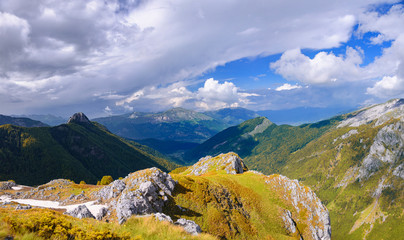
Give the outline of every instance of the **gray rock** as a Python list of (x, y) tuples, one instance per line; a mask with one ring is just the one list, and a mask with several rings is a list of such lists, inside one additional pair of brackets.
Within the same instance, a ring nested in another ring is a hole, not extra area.
[(86, 218), (95, 218), (94, 216), (85, 205), (80, 205), (74, 209), (70, 211), (65, 212), (65, 214), (81, 219)]
[(192, 172), (188, 174), (198, 176), (206, 173), (210, 169), (215, 168), (215, 170), (220, 170), (224, 169), (228, 174), (240, 174), (248, 170), (242, 159), (234, 152), (230, 152), (226, 154), (221, 154), (213, 158), (209, 156), (202, 158), (195, 164), (188, 169)]
[(122, 180), (115, 180), (107, 186), (103, 188), (99, 191), (95, 195), (105, 200), (108, 200), (112, 198), (115, 198), (125, 189), (126, 185)]
[(110, 188), (104, 188), (96, 194), (107, 199), (113, 198), (117, 198), (116, 200), (110, 201), (109, 205), (116, 210), (117, 217), (119, 222), (122, 223), (126, 221), (126, 219), (133, 215), (143, 215), (161, 212), (165, 202), (171, 194), (174, 189), (176, 183), (169, 174), (163, 172), (156, 168), (150, 168), (130, 174), (120, 182), (110, 185)]
[(0, 185), (0, 190), (11, 190), (12, 188), (12, 187), (16, 186), (16, 183), (12, 181), (8, 181), (4, 182), (1, 182)]
[(393, 174), (393, 175), (401, 178), (404, 179), (404, 163), (401, 164), (394, 169)]
[(293, 220), (291, 212), (289, 210), (285, 210), (283, 215), (282, 216), (283, 221), (285, 225), (286, 230), (290, 233), (294, 234), (297, 230), (295, 221)]
[(383, 164), (388, 164), (393, 166), (403, 154), (404, 150), (404, 131), (401, 129), (404, 129), (404, 121), (399, 121), (399, 122), (392, 124), (386, 126), (379, 130), (370, 148), (368, 155), (364, 159), (360, 168), (357, 178), (362, 181), (367, 179), (380, 169)]
[[(313, 191), (309, 188), (301, 184), (296, 180), (291, 180), (283, 175), (278, 175), (268, 179), (265, 182), (275, 190), (281, 194), (286, 201), (290, 201), (294, 208), (293, 212), (296, 213), (296, 219), (292, 219), (297, 223), (300, 222), (309, 226), (311, 238), (318, 240), (331, 240), (331, 227), (329, 213), (327, 209)], [(298, 216), (301, 211), (305, 211), (308, 215), (307, 219), (299, 219)], [(287, 221), (289, 216), (283, 216)], [(305, 235), (305, 232), (301, 232), (301, 235)], [(292, 231), (293, 227), (289, 226)]]
[(104, 207), (100, 209), (100, 210), (95, 217), (97, 220), (101, 220), (106, 214), (107, 216), (108, 210), (109, 209)]
[(175, 223), (175, 225), (178, 225), (182, 227), (187, 232), (193, 235), (197, 235), (202, 232), (200, 226), (193, 221), (182, 218), (179, 218)]
[(170, 216), (167, 215), (163, 213), (156, 213), (155, 216), (156, 219), (160, 221), (167, 221), (171, 223), (173, 223), (173, 222)]
[(18, 204), (15, 210), (27, 210), (32, 208), (32, 206), (28, 205), (23, 205), (25, 206)]

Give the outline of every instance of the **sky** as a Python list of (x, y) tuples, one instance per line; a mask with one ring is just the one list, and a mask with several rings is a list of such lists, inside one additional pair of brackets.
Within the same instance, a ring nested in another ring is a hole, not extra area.
[(92, 117), (121, 114), (136, 111), (160, 111), (178, 107), (202, 111), (213, 110), (228, 107), (242, 107), (254, 110), (278, 110), (302, 107), (330, 108), (334, 107), (350, 109), (404, 96), (404, 2), (391, 0), (292, 0), (224, 0), (220, 1), (204, 0), (95, 0), (91, 1), (75, 0), (64, 1), (52, 0), (0, 0), (0, 114), (52, 114), (66, 117), (75, 112), (83, 112)]

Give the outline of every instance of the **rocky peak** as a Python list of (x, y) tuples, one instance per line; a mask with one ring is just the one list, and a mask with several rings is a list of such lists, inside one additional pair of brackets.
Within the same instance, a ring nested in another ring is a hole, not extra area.
[(80, 112), (78, 113), (76, 113), (72, 115), (69, 119), (67, 123), (83, 123), (87, 124), (91, 123), (90, 121), (84, 113)]
[(229, 174), (240, 174), (248, 170), (247, 166), (246, 166), (241, 158), (234, 152), (230, 152), (226, 154), (221, 154), (215, 157), (207, 156), (201, 159), (195, 164), (186, 170), (183, 174), (186, 174), (198, 176), (206, 173), (210, 171), (216, 171), (225, 170)]
[(375, 126), (379, 126), (387, 122), (393, 118), (403, 118), (404, 112), (404, 99), (394, 99), (382, 104), (375, 105), (365, 108), (361, 109), (355, 112), (348, 118), (340, 123), (337, 127), (347, 127), (345, 126), (355, 127), (375, 121)]

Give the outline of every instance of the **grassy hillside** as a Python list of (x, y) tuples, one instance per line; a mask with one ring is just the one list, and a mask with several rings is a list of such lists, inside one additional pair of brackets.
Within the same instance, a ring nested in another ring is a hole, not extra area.
[(137, 170), (155, 166), (167, 170), (174, 169), (176, 165), (162, 158), (154, 156), (146, 151), (139, 148), (134, 144), (114, 135), (97, 123), (81, 124), (77, 123), (61, 124), (55, 127), (27, 128), (10, 125), (0, 125), (0, 161), (2, 165), (0, 172), (0, 180), (7, 180), (12, 179), (20, 183), (32, 185), (40, 184), (56, 178), (65, 178), (77, 181), (83, 180), (90, 183), (95, 183), (104, 175), (111, 175), (115, 178)]
[[(166, 174), (155, 168), (147, 169), (135, 172), (106, 186), (96, 186), (85, 184), (75, 184), (69, 181), (59, 179), (34, 188), (27, 187), (17, 190), (12, 189), (0, 190), (1, 200), (5, 197), (9, 199), (0, 212), (0, 237), (11, 236), (28, 239), (176, 239), (283, 239), (287, 240), (298, 239), (314, 239), (316, 235), (321, 239), (330, 240), (328, 212), (311, 189), (298, 182), (279, 175), (266, 176), (260, 173), (248, 171), (239, 156), (233, 153), (228, 153), (212, 158), (208, 158), (184, 171), (178, 170), (176, 174)], [(75, 204), (86, 204), (97, 199), (97, 204), (107, 207), (109, 211), (97, 219), (75, 219), (69, 216), (60, 214), (63, 209), (57, 211), (40, 209), (18, 210), (14, 210), (21, 201), (31, 199), (63, 202), (66, 208)], [(196, 222), (205, 234), (191, 236), (172, 224), (155, 220), (154, 216), (147, 215), (157, 212), (164, 213), (174, 222), (181, 218)], [(120, 226), (117, 222), (123, 210), (126, 219)], [(169, 194), (165, 194), (170, 181), (173, 185)], [(205, 172), (195, 171), (199, 168), (206, 168)], [(163, 202), (163, 207), (158, 210), (156, 206)], [(137, 212), (148, 208), (147, 212)], [(137, 214), (148, 216), (132, 216)], [(126, 208), (128, 203), (131, 208)], [(148, 201), (142, 201), (143, 197)]]
[(404, 207), (404, 121), (404, 100), (393, 100), (383, 104), (374, 106), (351, 113), (316, 123), (297, 126), (282, 125), (278, 126), (274, 124), (268, 126), (263, 132), (248, 136), (251, 131), (263, 122), (263, 118), (257, 118), (243, 123), (235, 127), (229, 128), (219, 133), (193, 150), (189, 155), (194, 160), (206, 154), (216, 155), (223, 151), (233, 151), (240, 154), (251, 169), (259, 170), (266, 174), (279, 173), (291, 178), (299, 179), (305, 184), (313, 188), (330, 211), (334, 239), (399, 239), (404, 233), (402, 216)]

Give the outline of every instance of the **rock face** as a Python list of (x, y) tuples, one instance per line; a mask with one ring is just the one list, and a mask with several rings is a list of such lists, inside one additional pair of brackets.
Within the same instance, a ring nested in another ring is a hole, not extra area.
[(86, 218), (96, 218), (93, 215), (85, 205), (80, 205), (74, 209), (70, 211), (65, 212), (65, 214), (81, 219)]
[(83, 123), (87, 124), (91, 123), (90, 121), (84, 113), (80, 112), (78, 113), (76, 113), (70, 117), (67, 123)]
[(197, 235), (202, 232), (200, 226), (193, 221), (182, 218), (179, 218), (175, 223), (175, 225), (178, 225), (184, 228), (185, 231), (193, 235)]
[(166, 202), (174, 189), (176, 183), (169, 174), (163, 172), (156, 168), (151, 168), (129, 174), (128, 176), (121, 180), (116, 180), (109, 185), (103, 188), (94, 195), (106, 201), (109, 201), (109, 206), (114, 209), (119, 222), (122, 223), (126, 221), (126, 219), (133, 215), (141, 215), (161, 212), (165, 202)]
[[(362, 181), (362, 180), (367, 179), (377, 171), (383, 164), (387, 164), (393, 166), (399, 159), (403, 157), (404, 151), (404, 119), (393, 124), (387, 125), (380, 130), (379, 131), (374, 139), (373, 143), (370, 148), (368, 155), (364, 159), (362, 164), (359, 170), (359, 174), (357, 178)], [(392, 173), (397, 176), (402, 176), (399, 165)]]
[(225, 154), (221, 154), (215, 157), (208, 156), (200, 159), (197, 163), (192, 166), (185, 171), (184, 174), (199, 176), (209, 171), (216, 171), (225, 170), (229, 174), (240, 174), (248, 170), (242, 159), (234, 152), (232, 152)]
[[(300, 222), (306, 224), (310, 230), (311, 235), (303, 234), (303, 239), (331, 240), (331, 229), (329, 213), (325, 206), (321, 202), (314, 192), (309, 188), (301, 184), (296, 180), (291, 180), (284, 176), (280, 175), (272, 175), (267, 177), (266, 182), (268, 184), (276, 191), (280, 193), (287, 202), (291, 202), (293, 209), (287, 210), (285, 215), (282, 217), (287, 229), (292, 232), (296, 229), (296, 225), (293, 225), (293, 222)], [(307, 216), (301, 219), (300, 214), (306, 214)]]

